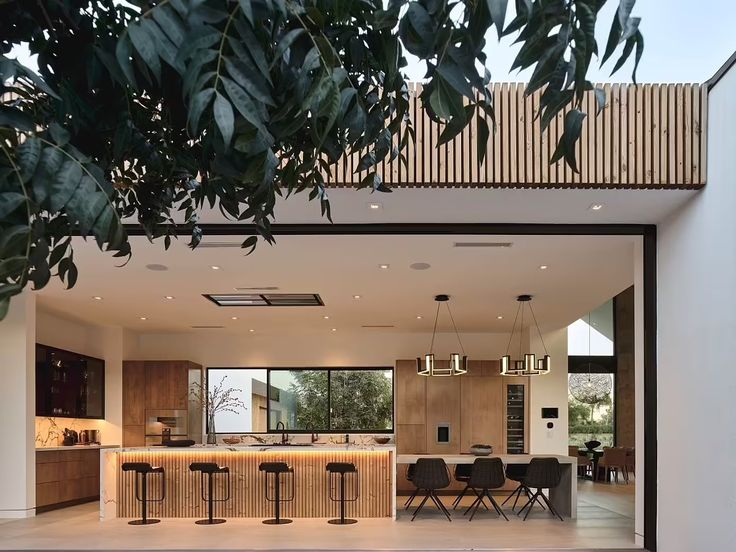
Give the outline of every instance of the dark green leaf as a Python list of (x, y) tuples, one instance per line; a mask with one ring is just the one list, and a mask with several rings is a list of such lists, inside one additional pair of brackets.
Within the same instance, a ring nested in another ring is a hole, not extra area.
[(29, 132), (35, 131), (35, 125), (33, 119), (28, 115), (14, 107), (4, 105), (0, 105), (0, 126), (5, 126)]
[(40, 140), (31, 136), (17, 148), (16, 154), (18, 167), (19, 167), (22, 180), (26, 182), (31, 178), (35, 171), (41, 152), (42, 145)]
[(226, 93), (235, 107), (247, 121), (256, 127), (265, 130), (263, 126), (261, 116), (256, 105), (244, 90), (235, 83), (226, 77), (222, 77), (221, 79)]
[(492, 20), (497, 29), (498, 38), (501, 38), (503, 31), (507, 6), (507, 0), (487, 0), (488, 9), (491, 15)]
[(475, 100), (475, 95), (473, 89), (466, 79), (465, 74), (457, 64), (450, 60), (445, 60), (437, 67), (437, 71), (456, 91), (472, 100)]
[(234, 130), (234, 116), (231, 104), (218, 92), (215, 96), (213, 111), (215, 121), (221, 133), (225, 146), (229, 147)]
[(294, 29), (287, 32), (280, 40), (275, 51), (273, 60), (271, 63), (271, 67), (273, 67), (290, 47), (299, 36), (305, 32), (304, 29)]
[(195, 95), (190, 103), (188, 125), (192, 135), (198, 135), (199, 121), (203, 112), (210, 102), (215, 92), (214, 88), (209, 88), (199, 92)]
[(483, 165), (487, 151), (487, 147), (490, 134), (488, 125), (484, 117), (479, 112), (477, 119), (478, 139), (476, 143), (478, 161), (479, 165)]
[(135, 73), (132, 64), (132, 45), (129, 37), (126, 32), (117, 42), (115, 54), (116, 58), (121, 70), (130, 84), (134, 87), (136, 87)]
[(151, 71), (156, 79), (160, 81), (161, 75), (161, 67), (155, 39), (142, 24), (137, 23), (133, 23), (128, 26), (128, 34), (135, 49)]
[(0, 192), (0, 220), (6, 217), (19, 207), (25, 203), (25, 197), (23, 194), (15, 192)]

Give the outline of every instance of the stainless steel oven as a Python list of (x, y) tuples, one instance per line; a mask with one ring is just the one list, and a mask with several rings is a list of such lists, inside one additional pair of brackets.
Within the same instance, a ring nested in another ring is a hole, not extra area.
[(184, 439), (189, 437), (189, 415), (187, 410), (170, 410), (148, 409), (145, 412), (146, 423), (145, 424), (145, 439), (146, 445), (155, 445), (162, 444), (165, 434), (167, 438), (176, 439)]

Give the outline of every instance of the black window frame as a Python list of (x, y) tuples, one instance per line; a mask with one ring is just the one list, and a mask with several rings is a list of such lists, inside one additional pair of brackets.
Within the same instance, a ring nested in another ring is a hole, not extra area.
[[(278, 371), (322, 371), (327, 372), (327, 421), (329, 426), (331, 422), (330, 408), (331, 404), (331, 379), (332, 372), (349, 371), (391, 371), (391, 427), (387, 429), (318, 429), (301, 429), (287, 428), (286, 432), (290, 434), (310, 434), (314, 433), (339, 435), (352, 434), (393, 434), (395, 430), (395, 405), (396, 391), (395, 366), (326, 367), (313, 367), (309, 366), (295, 367), (230, 367), (214, 366), (206, 368), (208, 383), (210, 370), (261, 370), (266, 372), (266, 390), (267, 398), (266, 431), (244, 431), (235, 433), (261, 435), (282, 434), (281, 430), (271, 429), (271, 410), (270, 406), (271, 388), (271, 371)], [(217, 435), (235, 434), (231, 432), (226, 433), (216, 431)]]

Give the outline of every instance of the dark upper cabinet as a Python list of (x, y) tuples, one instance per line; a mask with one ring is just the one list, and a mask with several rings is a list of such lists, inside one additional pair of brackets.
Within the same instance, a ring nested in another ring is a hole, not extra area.
[(105, 418), (105, 364), (103, 360), (37, 343), (36, 348), (36, 416), (99, 419)]

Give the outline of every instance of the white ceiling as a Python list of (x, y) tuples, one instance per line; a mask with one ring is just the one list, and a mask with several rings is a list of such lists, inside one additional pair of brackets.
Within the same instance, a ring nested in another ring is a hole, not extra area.
[[(512, 223), (604, 224), (611, 223), (634, 224), (657, 224), (697, 194), (691, 190), (625, 190), (609, 189), (601, 190), (579, 189), (450, 189), (446, 188), (396, 189), (391, 193), (383, 193), (349, 189), (329, 189), (328, 196), (331, 202), (333, 221), (339, 223)], [(319, 202), (307, 200), (307, 192), (276, 202), (276, 223), (330, 223), (321, 216)], [(208, 223), (228, 222), (218, 209), (210, 210), (202, 211), (201, 222)], [(602, 204), (603, 208), (597, 211), (590, 210), (591, 204)], [(374, 210), (369, 208), (369, 203), (379, 203), (382, 209)]]
[[(76, 287), (66, 291), (56, 281), (38, 294), (40, 307), (90, 322), (121, 326), (138, 331), (190, 331), (191, 325), (224, 325), (225, 330), (201, 330), (247, 334), (249, 330), (280, 334), (361, 331), (361, 325), (394, 325), (397, 332), (431, 332), (435, 311), (434, 294), (448, 293), (459, 331), (509, 332), (516, 309), (516, 295), (526, 293), (534, 294), (534, 306), (540, 325), (546, 330), (563, 327), (633, 283), (634, 236), (347, 236), (279, 236), (274, 247), (261, 243), (253, 254), (246, 257), (240, 249), (225, 248), (188, 250), (185, 239), (173, 243), (169, 251), (164, 251), (162, 243), (151, 244), (144, 238), (132, 238), (133, 259), (123, 268), (114, 266), (120, 262), (98, 251), (94, 243), (75, 239), (75, 259), (81, 272)], [(325, 307), (218, 307), (203, 297), (202, 293), (232, 293), (235, 287), (277, 286), (280, 292), (321, 294)], [(512, 241), (511, 248), (454, 248), (454, 241)], [(416, 271), (408, 266), (419, 261), (431, 264), (430, 270)], [(168, 271), (156, 272), (145, 268), (148, 263), (166, 264)], [(210, 236), (206, 240), (238, 242), (238, 238)], [(451, 329), (447, 316), (441, 317), (441, 330)], [(391, 265), (386, 271), (378, 267), (383, 263)]]

